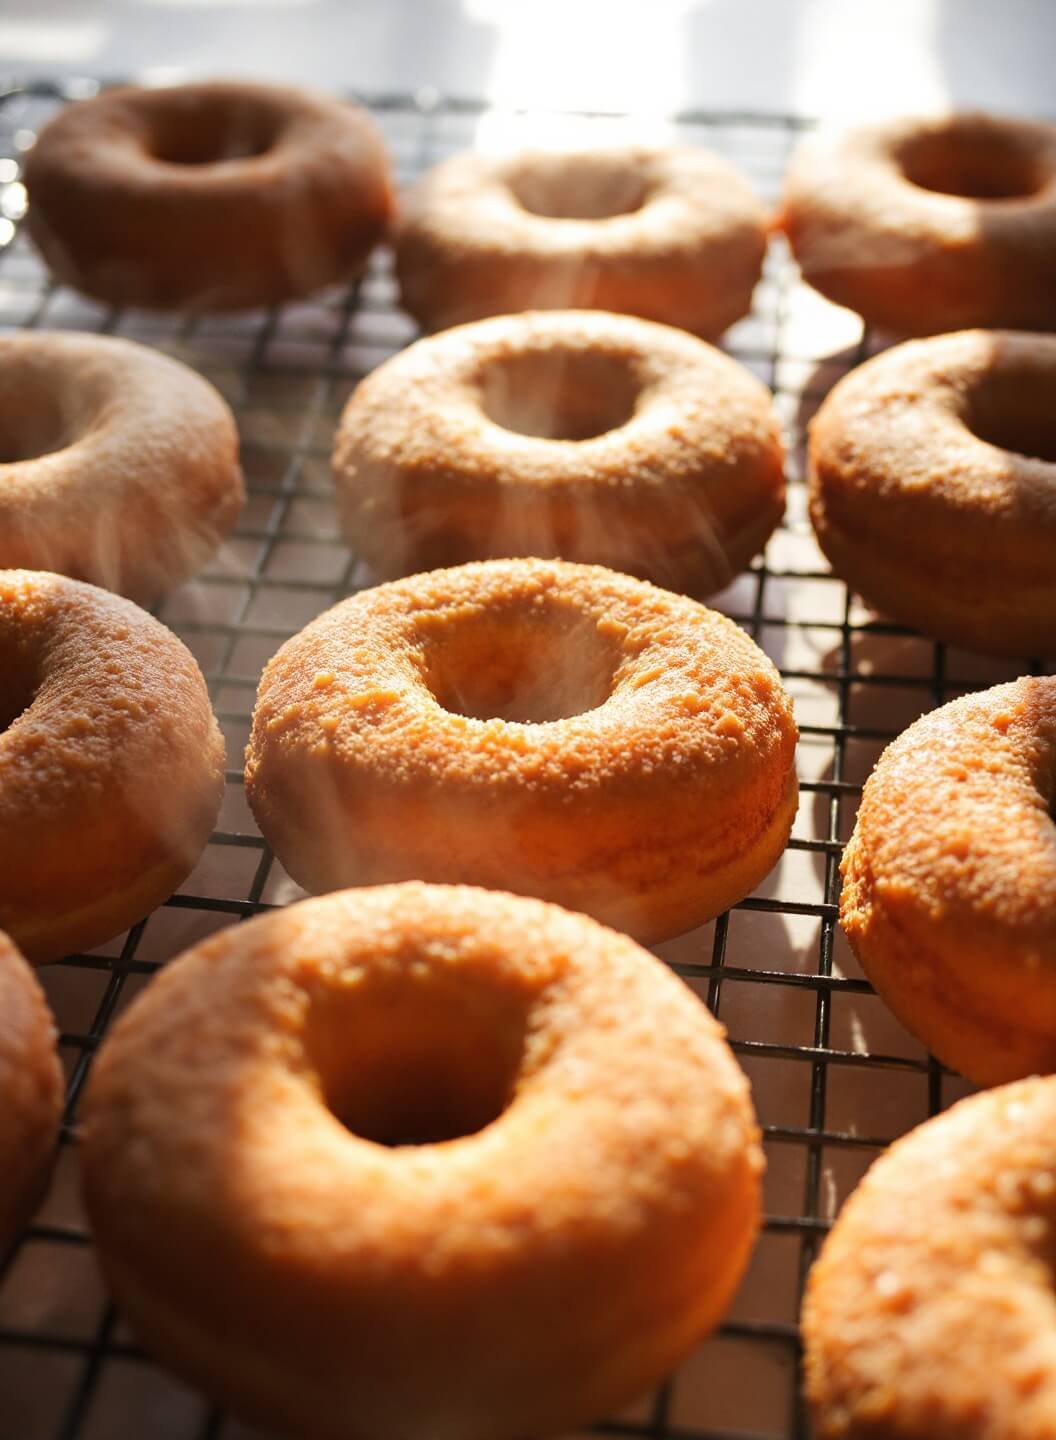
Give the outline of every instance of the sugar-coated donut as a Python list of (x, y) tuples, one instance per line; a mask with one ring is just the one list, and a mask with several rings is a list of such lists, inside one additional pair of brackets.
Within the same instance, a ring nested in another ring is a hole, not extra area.
[(787, 841), (797, 804), (793, 709), (771, 662), (736, 624), (692, 601), (598, 567), (524, 559), (483, 562), (407, 578), (355, 595), (319, 617), (280, 649), (262, 674), (246, 761), (246, 793), (261, 830), (292, 877), (311, 892), (400, 879), (464, 882), (540, 895), (651, 941), (685, 931), (745, 896), (775, 864)]
[(386, 228), (393, 207), (388, 162), (373, 123), (361, 109), (294, 88), (240, 82), (209, 82), (162, 88), (121, 87), (64, 108), (42, 130), (25, 166), (29, 232), (57, 279), (109, 303), (164, 308), (234, 309), (281, 302), (355, 275)]
[(982, 1085), (1056, 1069), (1056, 765), (1056, 676), (1031, 677), (958, 699), (921, 718), (887, 748), (866, 785), (853, 837), (844, 855), (841, 922), (867, 975), (898, 1017), (944, 1061)]
[(55, 1025), (41, 988), (27, 964), (6, 935), (0, 933), (0, 1178), (0, 1262), (39, 1199), (52, 1162), (62, 1106), (62, 1074), (57, 1053)]
[(838, 383), (810, 425), (810, 514), (820, 543), (835, 571), (880, 610), (929, 634), (974, 649), (1022, 657), (1056, 652), (1056, 336), (977, 331), (906, 343), (867, 362)]
[(1046, 330), (1056, 328), (1056, 129), (1055, 125), (974, 113), (962, 113), (923, 119), (901, 119), (806, 141), (793, 158), (786, 179), (782, 222), (806, 281), (831, 299), (857, 311), (868, 322), (902, 335), (923, 335), (977, 326)]
[(4, 441), (0, 451), (0, 567), (58, 571), (148, 602), (190, 575), (212, 555), (236, 521), (244, 500), (236, 425), (228, 406), (213, 387), (187, 367), (147, 347), (125, 340), (92, 335), (32, 332), (0, 337), (0, 375)]
[(768, 390), (744, 367), (687, 333), (628, 316), (552, 311), (492, 318), (419, 341), (382, 365), (357, 387), (343, 414), (335, 445), (334, 471), (341, 522), (347, 540), (382, 578), (493, 556), (559, 556), (637, 574), (675, 590), (704, 595), (724, 587), (764, 545), (784, 509), (783, 445)]
[(117, 934), (161, 903), (194, 867), (213, 827), (222, 795), (224, 748), (198, 665), (178, 638), (136, 605), (100, 589), (56, 575), (22, 570), (0, 572), (0, 923), (31, 961), (40, 962), (93, 946)]
[(83, 1111), (83, 1168), (87, 1206), (106, 1278), (134, 1329), (158, 1356), (234, 1411), (305, 1440), (513, 1440), (589, 1421), (662, 1378), (721, 1316), (741, 1275), (758, 1228), (762, 1158), (747, 1084), (708, 1011), (667, 969), (626, 938), (549, 904), (487, 891), (412, 884), (330, 895), (222, 931), (168, 966), (112, 1029), (94, 1066)]
[(492, 315), (531, 309), (598, 309), (638, 315), (714, 338), (748, 311), (766, 250), (767, 217), (745, 180), (720, 157), (700, 148), (629, 147), (570, 153), (532, 151), (500, 156), (469, 152), (454, 155), (421, 178), (404, 198), (397, 228), (396, 261), (402, 304), (427, 329), (438, 329)]
[(911, 1132), (877, 1160), (842, 1212), (809, 1278), (803, 1313), (806, 1389), (818, 1440), (1049, 1440), (1056, 1431), (1056, 1317), (1053, 1306), (1053, 1248), (1056, 1231), (1056, 1076), (1029, 1079), (969, 1097)]

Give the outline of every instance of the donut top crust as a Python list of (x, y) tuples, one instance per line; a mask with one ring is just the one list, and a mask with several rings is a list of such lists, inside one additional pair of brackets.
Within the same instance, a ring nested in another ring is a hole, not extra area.
[(914, 1130), (878, 1159), (847, 1203), (810, 1276), (803, 1313), (807, 1392), (820, 1440), (999, 1440), (1048, 1440), (1056, 1425), (1056, 1243), (1056, 1077), (1037, 1077), (972, 1096)]
[(384, 232), (394, 207), (387, 158), (373, 123), (361, 108), (292, 87), (219, 80), (168, 87), (118, 87), (63, 108), (42, 130), (25, 166), (29, 229), (58, 278), (115, 303), (224, 309), (279, 302), (351, 275)]
[[(184, 1244), (204, 1244), (255, 1286), (243, 1258), (252, 1249), (291, 1305), (299, 1291), (313, 1289), (310, 1312), (359, 1313), (382, 1293), (398, 1311), (472, 1313), (472, 1295), (500, 1269), (512, 1280), (558, 1267), (571, 1294), (622, 1248), (630, 1269), (662, 1257), (699, 1212), (714, 1210), (718, 1227), (744, 1223), (728, 1213), (729, 1196), (741, 1189), (753, 1204), (762, 1164), (746, 1081), (721, 1041), (722, 1030), (683, 986), (624, 937), (558, 908), (494, 892), (413, 884), (334, 894), (222, 932), (169, 966), (113, 1031), (92, 1073), (85, 1123), (90, 1203), (121, 1219), (124, 1258), (141, 1258), (149, 1274), (185, 1274)], [(462, 1027), (485, 1026), (507, 1053), (507, 1084), (498, 1115), (473, 1133), (442, 1141), (386, 1146), (347, 1130), (327, 1103), (344, 1066), (354, 1091), (361, 1020), (398, 1045), (431, 1008), (440, 1020), (436, 1041), (454, 1066)], [(172, 1247), (156, 1246), (159, 1218), (171, 1226)], [(531, 1290), (546, 1309), (546, 1284)]]
[[(729, 582), (729, 551), (768, 514), (775, 523), (784, 505), (783, 446), (769, 391), (756, 377), (724, 354), (685, 332), (626, 315), (555, 310), (492, 318), (419, 341), (378, 368), (357, 387), (341, 419), (333, 461), (347, 533), (363, 533), (373, 556), (398, 560), (409, 527), (435, 525), (442, 544), (446, 526), (460, 526), (487, 554), (566, 554), (589, 546), (594, 525), (605, 532), (595, 543), (618, 553), (624, 570), (648, 569), (661, 576), (683, 547), (693, 547), (696, 575), (713, 589)], [(446, 522), (433, 517), (441, 505)]]
[[(977, 330), (902, 344), (875, 357), (838, 382), (810, 426), (811, 515), (820, 534), (830, 525), (868, 538), (871, 547), (896, 547), (909, 568), (938, 569), (970, 599), (974, 591), (1003, 582), (1011, 546), (1018, 583), (1051, 585), (1056, 577), (1056, 423), (1052, 418), (1052, 398), (1056, 391), (1056, 337)], [(1021, 444), (1026, 453), (1004, 447)]]
[(56, 1050), (57, 1030), (38, 981), (9, 938), (0, 931), (0, 1176), (0, 1254), (6, 1249), (15, 1227), (22, 1223), (48, 1164), (55, 1141), (62, 1101), (62, 1074)]
[(975, 1008), (995, 1019), (1025, 1017), (1037, 1028), (1056, 1029), (1056, 744), (1056, 677), (1025, 677), (1015, 682), (958, 699), (922, 717), (887, 748), (865, 787), (854, 836), (845, 855), (841, 920), (852, 937), (870, 925), (872, 907), (881, 904), (900, 934), (927, 950), (938, 948), (947, 963), (969, 974), (978, 998)]
[(397, 268), (404, 306), (428, 327), (438, 329), (494, 314), (531, 309), (596, 308), (638, 314), (704, 335), (718, 334), (747, 310), (766, 247), (767, 214), (745, 180), (720, 157), (697, 147), (629, 147), (579, 152), (526, 151), (506, 156), (467, 151), (452, 156), (421, 177), (402, 198), (396, 230)]
[(70, 333), (26, 333), (0, 337), (4, 447), (0, 454), (0, 567), (52, 570), (149, 601), (198, 568), (235, 521), (244, 500), (236, 426), (230, 410), (214, 387), (186, 366), (150, 348), (123, 339)]
[[(196, 1224), (229, 1230), (239, 1246), (282, 1223), (282, 1249), (317, 1270), (319, 1240), (347, 1266), (364, 1256), (375, 1273), (396, 1250), (402, 1269), (413, 1233), (419, 1234), (418, 1275), (392, 1273), (394, 1283), (416, 1285), (462, 1258), (483, 1269), (490, 1250), (511, 1264), (531, 1233), (545, 1246), (548, 1226), (567, 1203), (565, 1166), (580, 1170), (606, 1228), (638, 1231), (650, 1207), (677, 1213), (726, 1188), (732, 1173), (758, 1175), (762, 1167), (745, 1078), (722, 1043), (722, 1029), (685, 987), (627, 938), (556, 906), (498, 892), (411, 883), (328, 895), (221, 932), (164, 970), (129, 1017), (119, 1019), (93, 1072), (86, 1132), (96, 1183), (119, 1202), (126, 1183), (157, 1207), (193, 1215)], [(447, 1006), (492, 1027), (509, 1054), (509, 1083), (499, 1114), (473, 1133), (416, 1144), (381, 1144), (347, 1130), (328, 1105), (336, 1068), (346, 1064), (355, 1089), (357, 1033), (356, 1015), (369, 1015), (398, 1041), (402, 1020), (433, 1004), (443, 1016)], [(406, 1206), (378, 1205), (369, 1198), (381, 1176), (405, 1192)], [(215, 1205), (216, 1187), (239, 1201), (231, 1207)], [(541, 1127), (552, 1134), (554, 1148), (538, 1144)], [(526, 1205), (526, 1189), (548, 1198)]]
[(868, 320), (902, 334), (925, 334), (982, 324), (1031, 329), (1052, 328), (1056, 320), (1056, 125), (965, 111), (945, 116), (900, 119), (806, 140), (794, 154), (786, 176), (781, 219), (806, 279), (834, 300), (858, 310)]
[[(438, 774), (480, 804), (504, 793), (554, 789), (569, 806), (615, 786), (631, 796), (706, 768), (714, 800), (736, 792), (767, 797), (769, 808), (785, 780), (796, 738), (791, 705), (769, 660), (732, 621), (690, 600), (599, 567), (538, 560), (486, 561), (408, 578), (361, 593), (327, 611), (279, 651), (263, 672), (247, 765), (247, 782), (252, 787), (263, 748), (286, 746), (340, 765), (347, 780), (361, 764), (393, 787), (428, 787)], [(478, 718), (445, 707), (432, 688), (450, 689), (448, 656), (455, 644), (467, 646), (457, 668), (467, 674), (484, 669), (501, 705), (504, 654), (510, 697), (527, 692), (558, 718), (532, 723), (502, 717)]]

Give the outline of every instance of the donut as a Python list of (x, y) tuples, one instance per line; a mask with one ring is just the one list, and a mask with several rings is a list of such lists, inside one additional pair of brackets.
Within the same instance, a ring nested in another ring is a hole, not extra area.
[(456, 154), (423, 176), (404, 197), (396, 229), (396, 267), (403, 307), (426, 329), (439, 329), (492, 315), (531, 309), (597, 309), (641, 315), (712, 339), (748, 312), (767, 244), (767, 215), (744, 179), (723, 160), (703, 148), (675, 147), (620, 147), (590, 152), (523, 152), (502, 156), (469, 152)]
[(358, 108), (293, 88), (240, 82), (209, 82), (161, 88), (119, 87), (63, 109), (42, 130), (25, 164), (29, 233), (57, 279), (107, 303), (162, 308), (235, 309), (283, 302), (353, 276), (386, 229), (393, 203), (386, 155), (371, 120)]
[(1044, 330), (1056, 328), (1056, 125), (975, 113), (957, 113), (938, 117), (901, 119), (807, 140), (794, 155), (786, 177), (781, 223), (806, 281), (830, 299), (858, 312), (868, 323), (902, 335), (923, 335), (978, 326)]
[(809, 1277), (803, 1313), (806, 1390), (818, 1440), (1047, 1440), (1056, 1430), (1052, 1256), (1056, 1208), (1056, 1077), (1036, 1077), (970, 1096), (901, 1139), (876, 1161), (836, 1222)]
[(165, 627), (130, 602), (98, 588), (50, 573), (0, 570), (0, 926), (36, 964), (104, 942), (150, 912), (192, 871), (215, 823), (223, 790), (224, 748), (199, 667), (182, 643)]
[(41, 1195), (53, 1159), (62, 1106), (62, 1073), (58, 1058), (54, 1023), (43, 993), (30, 968), (7, 936), (0, 932), (0, 1177), (0, 1263), (31, 1214)]
[(706, 595), (724, 587), (761, 550), (784, 510), (783, 447), (769, 392), (750, 372), (710, 346), (683, 332), (628, 316), (554, 311), (492, 318), (419, 341), (380, 366), (357, 387), (342, 416), (334, 450), (334, 476), (344, 536), (382, 579), (483, 558), (528, 555), (597, 563), (647, 578), (676, 590)]
[(0, 451), (0, 568), (42, 569), (64, 573), (148, 602), (191, 575), (214, 553), (237, 519), (244, 501), (236, 425), (231, 412), (216, 390), (188, 367), (135, 342), (94, 335), (28, 332), (0, 337), (4, 444)]
[(493, 892), (412, 884), (330, 894), (222, 931), (169, 965), (116, 1024), (94, 1065), (83, 1110), (83, 1189), (105, 1276), (124, 1314), (150, 1351), (234, 1412), (305, 1440), (433, 1439), (514, 1440), (590, 1420), (660, 1380), (721, 1316), (743, 1271), (758, 1227), (762, 1157), (747, 1083), (708, 1011), (665, 967), (626, 938), (550, 904)]
[(841, 923), (869, 979), (901, 1021), (944, 1061), (979, 1084), (989, 1085), (1056, 1068), (1056, 776), (1056, 677), (1028, 677), (953, 701), (917, 721), (885, 750), (866, 785), (854, 833), (842, 860)]
[(410, 577), (357, 594), (326, 612), (283, 646), (262, 674), (246, 758), (246, 794), (261, 831), (290, 875), (309, 892), (406, 879), (468, 883), (532, 894), (581, 911), (650, 942), (688, 930), (742, 898), (767, 874), (785, 848), (797, 803), (793, 709), (771, 662), (734, 623), (688, 599), (599, 567), (522, 559), (487, 561)]
[(976, 331), (903, 344), (865, 363), (837, 384), (811, 424), (809, 447), (809, 509), (818, 540), (836, 573), (878, 609), (933, 636), (973, 649), (1018, 657), (1056, 653), (1056, 365), (1056, 337)]

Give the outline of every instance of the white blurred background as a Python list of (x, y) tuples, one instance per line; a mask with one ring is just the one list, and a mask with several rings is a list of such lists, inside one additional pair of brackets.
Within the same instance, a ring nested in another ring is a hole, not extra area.
[(659, 112), (691, 106), (799, 113), (838, 120), (970, 105), (1015, 113), (1056, 114), (1052, 77), (1056, 67), (1056, 4), (1051, 0), (0, 0), (0, 70), (15, 77), (91, 74), (107, 78), (241, 74), (371, 92), (434, 89), (449, 94), (515, 104)]

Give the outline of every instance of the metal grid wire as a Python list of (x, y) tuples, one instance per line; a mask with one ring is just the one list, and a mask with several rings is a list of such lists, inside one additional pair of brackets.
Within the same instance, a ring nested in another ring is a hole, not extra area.
[[(804, 424), (832, 382), (876, 348), (858, 320), (806, 291), (780, 242), (774, 242), (751, 316), (729, 331), (724, 346), (771, 385), (790, 440), (790, 511), (760, 562), (711, 603), (736, 618), (777, 662), (798, 711), (802, 800), (789, 850), (767, 882), (726, 916), (657, 950), (719, 1015), (751, 1080), (767, 1149), (766, 1224), (750, 1270), (726, 1322), (656, 1394), (588, 1432), (685, 1440), (774, 1440), (808, 1433), (797, 1395), (797, 1311), (803, 1277), (842, 1200), (883, 1146), (967, 1090), (923, 1051), (875, 998), (836, 927), (839, 853), (851, 830), (861, 784), (883, 746), (920, 713), (959, 694), (1010, 678), (1022, 668), (947, 648), (873, 617), (828, 571), (805, 518), (801, 446)], [(379, 255), (360, 286), (275, 311), (194, 319), (106, 309), (50, 283), (18, 226), (24, 207), (19, 161), (39, 126), (63, 101), (95, 92), (94, 82), (12, 88), (0, 103), (0, 329), (63, 328), (126, 335), (176, 355), (213, 380), (237, 412), (250, 500), (234, 537), (208, 572), (166, 599), (157, 612), (191, 648), (204, 670), (228, 745), (227, 790), (219, 827), (195, 872), (167, 904), (115, 942), (40, 972), (59, 1022), (68, 1084), (63, 1143), (45, 1208), (0, 1272), (0, 1440), (264, 1440), (168, 1376), (137, 1348), (101, 1288), (77, 1195), (73, 1138), (84, 1079), (108, 1025), (160, 965), (217, 928), (299, 895), (266, 848), (244, 802), (240, 764), (260, 668), (284, 639), (367, 578), (338, 539), (329, 481), (329, 446), (340, 409), (358, 379), (415, 335), (396, 305), (389, 258)], [(481, 104), (421, 94), (371, 99), (402, 181), (500, 125), (529, 141), (559, 125), (609, 127), (613, 117), (497, 114)], [(689, 113), (672, 118), (672, 137), (717, 149), (749, 175), (765, 198), (773, 200), (802, 119), (727, 113)]]

